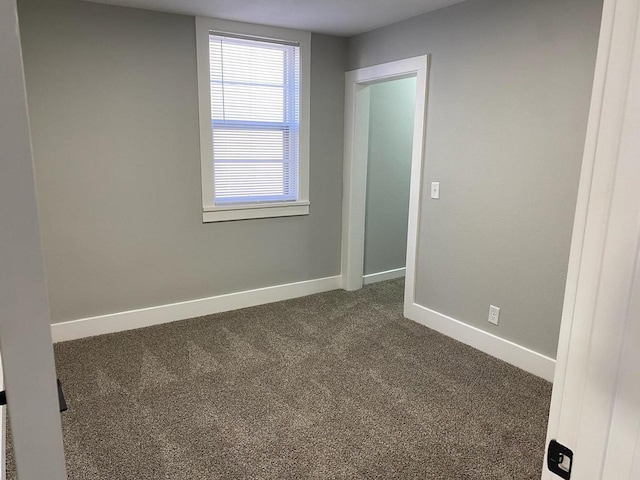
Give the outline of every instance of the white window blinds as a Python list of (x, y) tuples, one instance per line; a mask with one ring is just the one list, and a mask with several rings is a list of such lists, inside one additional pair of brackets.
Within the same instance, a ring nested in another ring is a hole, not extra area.
[(213, 180), (214, 201), (215, 205), (268, 202), (294, 201), (298, 199), (300, 107), (300, 57), (298, 44), (260, 40), (210, 32), (209, 45), (211, 100), (211, 116), (213, 147)]

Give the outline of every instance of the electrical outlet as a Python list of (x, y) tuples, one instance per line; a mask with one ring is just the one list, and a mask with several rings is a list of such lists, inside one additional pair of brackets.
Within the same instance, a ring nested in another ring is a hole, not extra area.
[(499, 321), (500, 308), (492, 305), (490, 305), (489, 311), (488, 322), (494, 324), (494, 325), (498, 325)]

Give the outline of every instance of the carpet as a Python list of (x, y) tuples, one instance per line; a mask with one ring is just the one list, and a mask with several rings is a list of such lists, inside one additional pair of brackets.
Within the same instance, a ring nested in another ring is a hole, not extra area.
[[(357, 292), (335, 291), (277, 303), (131, 331), (55, 344), (56, 363), (70, 409), (62, 415), (68, 475), (70, 480), (316, 479), (540, 479), (551, 390), (549, 383), (402, 317), (402, 279), (372, 284)], [(10, 453), (8, 479), (16, 478)]]

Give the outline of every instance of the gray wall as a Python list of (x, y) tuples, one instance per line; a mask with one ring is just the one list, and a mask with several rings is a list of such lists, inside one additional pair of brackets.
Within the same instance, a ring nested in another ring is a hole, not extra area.
[[(50, 304), (55, 322), (339, 274), (345, 40), (314, 34), (312, 41), (311, 170), (311, 212), (310, 216), (209, 224), (201, 223), (194, 20), (190, 17), (66, 0), (22, 0), (19, 5)], [(574, 208), (595, 56), (602, 0), (471, 0), (350, 39), (347, 66), (351, 69), (426, 53), (432, 56), (428, 113), (426, 182), (441, 181), (441, 201), (425, 200), (420, 234), (417, 302), (551, 356), (555, 356)], [(489, 303), (503, 307), (498, 328), (485, 322)]]
[(415, 77), (376, 84), (370, 87), (370, 112), (367, 177), (367, 190), (365, 224), (364, 271), (366, 275), (405, 267), (406, 259), (407, 230), (411, 163), (416, 86)]
[[(441, 200), (424, 199), (419, 237), (417, 303), (555, 358), (577, 189), (595, 61), (602, 2), (598, 0), (473, 0), (439, 10), (350, 39), (348, 67), (352, 69), (427, 53), (432, 56), (427, 124), (425, 183), (441, 181)], [(502, 307), (499, 327), (487, 323), (489, 303)]]
[(261, 287), (340, 274), (340, 256), (345, 40), (316, 34), (312, 36), (310, 216), (202, 224), (194, 18), (190, 17), (66, 0), (23, 0), (19, 6), (49, 295), (53, 322), (170, 303)]

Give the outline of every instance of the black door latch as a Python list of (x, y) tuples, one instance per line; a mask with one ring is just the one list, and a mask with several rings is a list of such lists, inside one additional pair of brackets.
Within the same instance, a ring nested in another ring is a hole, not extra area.
[[(65, 412), (68, 408), (64, 395), (61, 384), (60, 380), (58, 378), (57, 383), (57, 388), (59, 404), (60, 412)], [(6, 391), (2, 390), (4, 391), (0, 391), (0, 405), (7, 405)]]
[(570, 479), (573, 460), (573, 452), (569, 449), (555, 440), (551, 440), (548, 447), (547, 456), (547, 465), (549, 470), (563, 479), (568, 480)]

